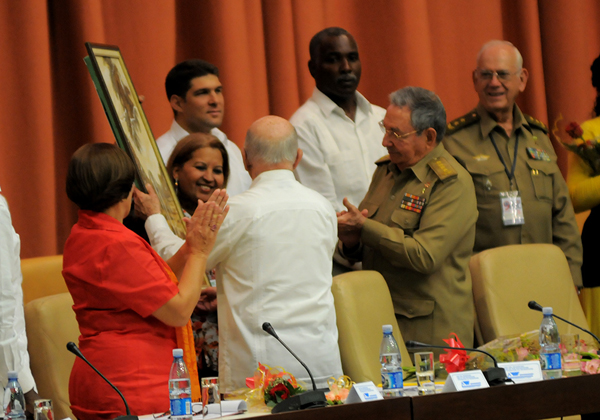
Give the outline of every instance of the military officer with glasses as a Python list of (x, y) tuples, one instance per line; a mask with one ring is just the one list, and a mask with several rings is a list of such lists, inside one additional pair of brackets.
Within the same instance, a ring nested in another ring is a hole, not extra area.
[(475, 253), (491, 248), (512, 244), (549, 243), (559, 246), (567, 257), (575, 285), (582, 286), (581, 273), (582, 249), (579, 231), (566, 184), (556, 162), (557, 158), (548, 135), (548, 129), (542, 122), (521, 112), (515, 101), (519, 93), (524, 91), (529, 75), (520, 53), (510, 42), (495, 40), (484, 44), (477, 57), (477, 66), (472, 75), (474, 86), (479, 98), (479, 103), (475, 109), (448, 124), (443, 142), (446, 148), (471, 174), (475, 187), (479, 212), (474, 249)]
[(397, 320), (404, 339), (443, 345), (450, 332), (455, 332), (466, 347), (472, 347), (473, 341), (474, 313), (471, 280), (468, 266), (473, 247), (477, 215), (475, 191), (470, 175), (441, 145), (446, 125), (446, 113), (439, 97), (432, 92), (418, 87), (406, 87), (390, 94), (390, 105), (380, 126), (385, 134), (382, 143), (389, 154), (379, 160), (366, 196), (359, 206), (345, 198), (343, 202), (347, 210), (338, 213), (338, 248), (345, 258), (363, 261), (363, 269), (379, 271), (385, 279), (390, 291)]

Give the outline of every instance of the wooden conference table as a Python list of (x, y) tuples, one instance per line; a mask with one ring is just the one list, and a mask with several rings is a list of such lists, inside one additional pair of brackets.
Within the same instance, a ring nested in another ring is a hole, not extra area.
[(485, 419), (490, 420), (521, 420), (530, 420), (600, 412), (600, 374), (596, 374), (516, 385), (509, 385), (485, 389), (423, 396), (405, 397), (364, 403), (253, 417), (251, 419), (290, 420), (318, 419), (327, 420), (372, 419), (424, 420), (438, 419), (449, 420)]

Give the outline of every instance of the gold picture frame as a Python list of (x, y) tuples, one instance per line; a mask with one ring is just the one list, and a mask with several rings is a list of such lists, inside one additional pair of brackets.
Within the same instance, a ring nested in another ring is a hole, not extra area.
[(136, 185), (142, 191), (147, 192), (145, 186), (148, 183), (152, 185), (158, 196), (161, 206), (161, 211), (173, 232), (181, 238), (185, 238), (186, 228), (182, 219), (184, 215), (153, 135), (121, 53), (118, 46), (88, 43), (86, 45), (89, 56), (84, 59), (96, 88), (119, 147), (128, 153), (136, 168)]

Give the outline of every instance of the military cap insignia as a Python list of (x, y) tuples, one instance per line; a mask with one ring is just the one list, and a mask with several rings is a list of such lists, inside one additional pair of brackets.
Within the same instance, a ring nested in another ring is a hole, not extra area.
[(406, 193), (402, 199), (400, 206), (403, 209), (417, 213), (421, 213), (426, 201), (427, 200), (423, 197), (418, 196)]
[(548, 128), (544, 123), (539, 120), (534, 118), (531, 116), (524, 114), (525, 118), (529, 125), (539, 129), (543, 131), (546, 135), (548, 132)]
[(430, 161), (428, 164), (430, 167), (436, 174), (440, 180), (444, 181), (444, 180), (458, 175), (456, 171), (445, 158), (441, 157)]
[(547, 161), (551, 161), (551, 159), (548, 153), (542, 149), (535, 148), (531, 147), (527, 147), (527, 153), (530, 159)]
[(480, 119), (479, 115), (474, 111), (470, 112), (448, 123), (446, 130), (446, 135), (450, 135), (458, 131), (463, 128), (467, 127), (479, 121)]

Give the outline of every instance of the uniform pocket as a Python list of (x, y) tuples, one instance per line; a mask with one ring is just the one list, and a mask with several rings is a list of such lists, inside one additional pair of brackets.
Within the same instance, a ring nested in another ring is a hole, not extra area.
[(391, 216), (391, 221), (399, 227), (409, 234), (418, 229), (420, 223), (420, 219), (421, 213), (399, 208), (394, 211)]
[(361, 210), (365, 210), (364, 209), (368, 210), (368, 218), (371, 218), (376, 214), (379, 207), (379, 204), (371, 202), (362, 202), (360, 208)]
[(410, 339), (415, 339), (420, 341), (431, 342), (433, 339), (434, 325), (434, 317), (435, 301), (428, 299), (413, 299), (405, 298), (393, 293), (392, 299), (396, 316), (399, 326), (404, 338), (410, 337)]
[(403, 316), (410, 319), (421, 317), (427, 317), (432, 315), (435, 307), (435, 301), (428, 299), (414, 299), (404, 298), (393, 294), (392, 298), (396, 314)]
[(553, 177), (559, 170), (556, 163), (536, 160), (528, 160), (527, 164), (530, 169), (531, 177), (536, 197), (541, 200), (549, 201), (553, 201)]
[(470, 161), (465, 164), (467, 171), (471, 174), (475, 188), (477, 197), (498, 197), (499, 192), (506, 190), (509, 185), (505, 169), (501, 162), (497, 159), (482, 161)]

